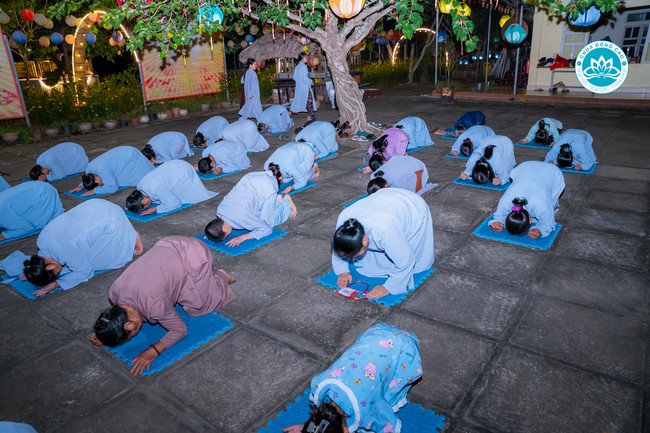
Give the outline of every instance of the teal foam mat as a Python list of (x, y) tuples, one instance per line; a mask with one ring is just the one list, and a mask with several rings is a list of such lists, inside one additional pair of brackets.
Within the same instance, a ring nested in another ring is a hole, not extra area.
[[(192, 204), (185, 204), (180, 207), (176, 209), (164, 213), (160, 213), (156, 212), (151, 214), (143, 215), (138, 214), (125, 209), (124, 211), (129, 219), (140, 222), (145, 223), (161, 218), (192, 206)], [(156, 206), (155, 202), (152, 206)]]
[(8, 243), (14, 241), (30, 237), (39, 233), (43, 230), (42, 229), (38, 229), (25, 234), (24, 235), (0, 241), (0, 245), (3, 245)]
[(465, 156), (459, 153), (459, 155), (457, 156), (452, 155), (451, 153), (447, 153), (446, 155), (445, 153), (445, 157), (449, 158), (458, 159), (468, 160), (470, 158), (467, 156)]
[(217, 179), (241, 172), (243, 170), (238, 170), (226, 173), (222, 172), (222, 173), (216, 175), (211, 172), (207, 173), (201, 173), (197, 171), (196, 172), (200, 179), (205, 180), (212, 180)]
[(475, 182), (470, 178), (464, 180), (457, 178), (452, 182), (455, 184), (473, 187), (492, 190), (501, 191), (505, 191), (510, 186), (510, 182), (506, 183), (507, 184), (494, 185), (490, 182), (483, 184), (479, 184)]
[(519, 246), (535, 249), (543, 251), (549, 249), (552, 245), (560, 231), (562, 227), (562, 224), (557, 224), (555, 229), (548, 236), (535, 239), (530, 238), (527, 234), (519, 235), (511, 235), (505, 228), (500, 232), (496, 232), (491, 229), (488, 224), (493, 217), (491, 214), (487, 219), (482, 222), (474, 231), (473, 234), (478, 237)]
[(315, 158), (315, 162), (318, 163), (329, 159), (334, 157), (338, 155), (338, 153), (336, 152), (323, 156), (316, 159)]
[[(2, 278), (2, 280), (12, 287), (27, 299), (34, 300), (50, 295), (52, 293), (62, 290), (59, 286), (57, 288), (44, 295), (37, 297), (33, 295), (33, 292), (45, 286), (37, 286), (33, 284), (26, 280), (21, 280), (16, 277), (12, 277), (5, 275)], [(93, 276), (96, 276), (107, 271), (108, 270), (100, 270), (95, 272)]]
[(254, 239), (247, 240), (236, 246), (232, 247), (226, 245), (227, 241), (235, 237), (245, 234), (250, 232), (243, 230), (233, 230), (230, 236), (221, 242), (215, 242), (206, 238), (204, 232), (194, 236), (194, 237), (203, 241), (209, 248), (227, 255), (229, 256), (236, 257), (256, 249), (286, 235), (288, 233), (275, 227), (270, 235), (258, 240)]
[[(99, 198), (107, 196), (112, 194), (114, 193), (106, 194), (95, 194), (87, 196), (82, 196), (83, 193), (87, 192), (86, 190), (82, 189), (83, 190), (72, 193), (67, 191), (63, 194), (81, 200), (89, 200), (95, 198)], [(117, 191), (119, 191), (129, 188), (126, 186), (122, 187), (119, 187)]]
[(527, 143), (517, 142), (515, 145), (519, 147), (527, 148), (542, 149), (547, 150), (547, 151), (551, 149), (551, 146), (546, 145), (538, 143), (534, 141), (532, 141)]
[(597, 167), (598, 163), (596, 163), (588, 170), (577, 170), (573, 167), (569, 168), (560, 168), (561, 171), (569, 173), (574, 173), (579, 174), (588, 175), (593, 173)]
[[(289, 194), (289, 195), (293, 195), (304, 191), (316, 186), (316, 182), (309, 181), (305, 186), (299, 189), (292, 190)], [(281, 184), (279, 188), (280, 192), (284, 191), (287, 187), (291, 186), (295, 183), (292, 181), (290, 182), (286, 182)]]
[(368, 197), (368, 194), (366, 193), (362, 195), (355, 198), (350, 201), (347, 202), (341, 207), (346, 208), (360, 200), (366, 197)]

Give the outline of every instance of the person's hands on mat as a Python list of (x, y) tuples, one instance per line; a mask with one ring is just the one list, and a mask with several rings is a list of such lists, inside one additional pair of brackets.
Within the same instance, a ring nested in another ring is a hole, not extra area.
[(59, 287), (59, 283), (55, 281), (51, 283), (40, 289), (33, 292), (33, 295), (38, 297), (46, 294), (52, 291), (58, 287)]
[(458, 152), (454, 150), (455, 151), (451, 151), (450, 154), (453, 156), (458, 156), (459, 154)]
[(495, 176), (492, 181), (493, 185), (500, 185), (501, 183), (501, 179), (499, 177)]
[(528, 236), (533, 239), (538, 239), (541, 235), (541, 233), (539, 229), (535, 228), (533, 229), (532, 229), (528, 232)]
[(385, 296), (391, 293), (382, 285), (379, 285), (374, 287), (374, 288), (364, 296), (368, 299), (377, 299)]
[(72, 193), (73, 193), (81, 191), (83, 188), (82, 186), (78, 186), (78, 187), (72, 189), (67, 192)]
[(466, 172), (461, 172), (459, 176), (461, 180), (467, 180), (468, 178), (467, 174), (464, 173)]
[(134, 365), (131, 369), (131, 373), (137, 376), (142, 374), (146, 368), (147, 372), (150, 368), (150, 366), (157, 356), (159, 356), (162, 351), (157, 347), (164, 346), (164, 343), (158, 342), (152, 345), (139, 354), (138, 356), (131, 361)]
[(294, 426), (287, 427), (283, 429), (282, 428), (282, 432), (287, 433), (302, 433), (302, 429), (303, 425), (292, 425)]
[(98, 346), (103, 346), (103, 343), (97, 338), (96, 333), (93, 333), (90, 338), (90, 341), (93, 345)]
[(337, 286), (340, 288), (344, 288), (348, 286), (352, 281), (352, 276), (350, 273), (346, 272), (337, 276)]
[(157, 209), (157, 206), (153, 207), (146, 209), (140, 213), (140, 216), (143, 216), (151, 214), (156, 213)]
[(503, 229), (504, 228), (504, 224), (500, 222), (493, 222), (489, 224), (489, 225), (492, 230), (496, 232), (501, 232)]
[(226, 241), (226, 245), (230, 247), (234, 247), (239, 245), (245, 241), (249, 240), (254, 238), (248, 233), (247, 234), (241, 235), (234, 238), (227, 242)]

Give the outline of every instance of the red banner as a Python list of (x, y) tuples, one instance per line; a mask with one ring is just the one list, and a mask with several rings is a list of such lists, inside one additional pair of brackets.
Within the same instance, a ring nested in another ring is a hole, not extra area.
[(20, 88), (10, 50), (9, 49), (8, 42), (0, 27), (0, 120), (4, 120), (22, 118), (26, 118), (26, 112), (22, 97)]

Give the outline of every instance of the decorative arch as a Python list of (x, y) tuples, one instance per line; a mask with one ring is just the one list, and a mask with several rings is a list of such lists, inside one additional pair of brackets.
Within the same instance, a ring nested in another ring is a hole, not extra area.
[[(394, 49), (393, 50), (391, 58), (391, 64), (393, 64), (394, 66), (399, 50), (400, 45), (406, 38), (407, 40), (406, 36), (402, 35), (400, 39), (398, 40)], [(426, 32), (430, 33), (435, 34), (436, 32), (430, 29), (426, 28), (417, 28), (414, 33), (421, 32)]]

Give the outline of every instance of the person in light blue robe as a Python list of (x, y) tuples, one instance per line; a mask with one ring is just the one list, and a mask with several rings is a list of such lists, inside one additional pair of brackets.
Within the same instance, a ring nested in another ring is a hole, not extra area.
[(308, 120), (312, 119), (317, 108), (316, 98), (314, 96), (312, 88), (314, 84), (313, 80), (309, 76), (309, 71), (307, 66), (308, 54), (302, 51), (298, 56), (298, 62), (294, 70), (293, 78), (295, 82), (295, 87), (294, 98), (290, 107), (290, 113), (308, 112)]
[(144, 250), (139, 236), (131, 224), (122, 208), (108, 201), (101, 199), (90, 199), (64, 213), (47, 224), (37, 238), (38, 256), (32, 256), (25, 266), (25, 277), (33, 284), (44, 287), (34, 292), (35, 296), (43, 295), (58, 287), (67, 290), (89, 280), (95, 271), (120, 268), (132, 260), (134, 254), (139, 256)]
[(214, 143), (220, 139), (223, 131), (229, 124), (228, 120), (221, 116), (214, 116), (203, 122), (197, 129), (193, 141), (193, 145), (196, 147), (207, 147)]
[(295, 137), (295, 141), (303, 141), (311, 144), (317, 157), (320, 158), (336, 152), (338, 151), (338, 143), (336, 140), (336, 129), (332, 123), (324, 121), (313, 121), (313, 122), (301, 129)]
[(454, 126), (455, 131), (457, 136), (461, 133), (472, 126), (477, 125), (485, 125), (485, 116), (482, 112), (478, 111), (471, 111), (463, 114), (456, 122)]
[(52, 220), (64, 212), (57, 190), (50, 184), (43, 182), (25, 182), (0, 192), (0, 240), (18, 238), (42, 229)]
[(238, 142), (227, 140), (219, 140), (202, 151), (202, 158), (194, 168), (202, 173), (206, 173), (211, 172), (216, 175), (223, 173), (231, 173), (237, 171), (246, 169), (251, 166), (251, 162), (247, 154), (247, 151), (244, 145)]
[[(593, 142), (593, 138), (590, 133), (584, 130), (574, 129), (567, 129), (556, 139), (555, 144), (547, 154), (544, 161), (556, 164), (562, 168), (575, 166), (576, 170), (590, 170), (597, 161), (597, 159), (592, 146)], [(563, 160), (565, 165), (561, 165)]]
[(108, 151), (100, 155), (90, 162), (86, 171), (86, 175), (82, 176), (82, 185), (70, 191), (75, 192), (80, 191), (84, 188), (88, 190), (83, 196), (98, 194), (109, 194), (115, 192), (121, 187), (135, 186), (145, 175), (154, 169), (153, 164), (139, 151), (136, 148), (128, 146), (119, 146)]
[[(560, 132), (563, 128), (563, 125), (561, 121), (551, 118), (546, 117), (541, 119), (531, 127), (526, 137), (520, 140), (521, 143), (525, 144), (533, 141), (537, 142), (536, 137), (541, 128), (539, 127), (543, 125), (543, 128), (547, 133), (549, 137), (549, 145), (553, 146), (553, 144), (560, 136)], [(542, 144), (547, 144), (545, 143), (539, 143)]]
[[(515, 167), (514, 145), (510, 139), (505, 136), (496, 135), (485, 137), (475, 149), (468, 160), (464, 171), (460, 173), (460, 178), (465, 180), (471, 177), (475, 178), (474, 174), (478, 165), (487, 163), (493, 175), (492, 182), (495, 185), (505, 184), (509, 182), (511, 170)], [(492, 146), (491, 152), (486, 149), (490, 146)]]
[(354, 203), (342, 211), (337, 220), (332, 249), (332, 265), (334, 273), (338, 276), (337, 283), (340, 288), (346, 287), (353, 280), (348, 268), (353, 265), (360, 274), (370, 277), (388, 277), (385, 283), (372, 289), (366, 296), (370, 298), (379, 298), (389, 294), (403, 294), (414, 287), (413, 274), (428, 270), (434, 262), (434, 236), (432, 219), (428, 205), (418, 194), (399, 188), (384, 188)]
[(82, 146), (73, 142), (64, 142), (56, 145), (42, 153), (36, 160), (36, 164), (30, 171), (29, 176), (32, 180), (36, 180), (53, 182), (78, 173), (84, 172), (88, 166), (89, 160)]
[(370, 175), (371, 181), (368, 186), (368, 194), (376, 192), (375, 187), (370, 188), (372, 184), (377, 184), (372, 179), (383, 179), (387, 184), (381, 187), (402, 188), (420, 194), (422, 194), (430, 189), (434, 186), (428, 183), (429, 177), (427, 168), (422, 161), (409, 155), (393, 156), (390, 160), (386, 161)]
[(238, 142), (245, 146), (248, 152), (261, 152), (266, 150), (270, 147), (267, 141), (258, 131), (256, 123), (250, 120), (244, 118), (232, 123), (225, 128), (222, 133), (222, 139)]
[(141, 153), (153, 164), (161, 164), (168, 161), (178, 159), (194, 156), (194, 152), (189, 148), (189, 144), (186, 136), (182, 132), (169, 131), (158, 134), (151, 138)]
[(144, 176), (138, 184), (136, 190), (126, 199), (126, 206), (130, 211), (144, 215), (155, 213), (164, 213), (172, 211), (186, 204), (195, 204), (215, 197), (217, 193), (207, 190), (199, 178), (191, 164), (182, 160), (172, 160), (164, 163)]
[(11, 185), (5, 180), (3, 176), (0, 176), (0, 192), (5, 190), (11, 187)]
[(467, 144), (467, 156), (470, 156), (473, 151), (474, 147), (477, 147), (485, 137), (496, 135), (494, 131), (489, 127), (482, 125), (474, 125), (462, 133), (456, 140), (452, 146), (450, 153), (454, 156), (458, 156), (461, 151), (461, 147), (466, 140), (470, 140)]
[(250, 231), (247, 233), (233, 238), (225, 243), (229, 246), (236, 246), (247, 240), (254, 239), (258, 240), (271, 234), (275, 226), (284, 223), (289, 217), (294, 218), (297, 214), (296, 208), (290, 196), (279, 194), (279, 185), (281, 181), (281, 175), (277, 170), (273, 169), (268, 171), (250, 173), (245, 175), (224, 198), (217, 209), (217, 218), (209, 223), (206, 227), (205, 232), (207, 238), (216, 242), (221, 242), (231, 235), (233, 229)]
[(283, 177), (283, 182), (287, 183), (293, 181), (293, 185), (282, 192), (287, 193), (292, 190), (303, 188), (311, 180), (319, 176), (319, 169), (318, 164), (314, 162), (315, 158), (314, 150), (310, 144), (303, 142), (290, 142), (280, 147), (273, 152), (264, 164), (264, 169), (267, 171), (272, 163), (278, 165)]
[(244, 105), (240, 110), (238, 114), (244, 119), (253, 118), (258, 119), (262, 113), (262, 106), (260, 98), (260, 92), (259, 83), (256, 71), (259, 63), (252, 59), (248, 59), (248, 67), (243, 78), (245, 101)]
[[(524, 209), (528, 215), (525, 219), (533, 222), (528, 229), (528, 235), (532, 238), (546, 237), (556, 228), (555, 214), (558, 208), (560, 198), (565, 188), (564, 175), (558, 167), (539, 161), (527, 161), (516, 167), (511, 173), (512, 183), (500, 199), (495, 213), (489, 224), (492, 229), (499, 232), (507, 225), (506, 220), (512, 212), (520, 212), (519, 207)], [(528, 203), (522, 204), (513, 202), (518, 198), (525, 199)]]
[(426, 146), (430, 146), (434, 144), (434, 142), (431, 137), (427, 124), (420, 117), (406, 117), (395, 124), (395, 127), (403, 130), (409, 136), (409, 141), (407, 149), (411, 149)]
[(268, 133), (282, 133), (290, 130), (293, 125), (293, 122), (286, 108), (282, 105), (272, 105), (264, 110), (258, 119), (258, 131), (263, 134)]
[[(287, 433), (295, 433), (320, 431), (319, 426), (328, 424), (346, 426), (348, 432), (386, 432), (397, 433), (404, 432), (398, 411), (407, 403), (406, 397), (413, 384), (419, 380), (423, 374), (419, 343), (415, 335), (385, 323), (377, 323), (364, 332), (329, 368), (312, 378), (309, 399), (316, 409), (304, 424), (291, 426), (282, 430)], [(334, 411), (326, 407), (333, 406)]]

